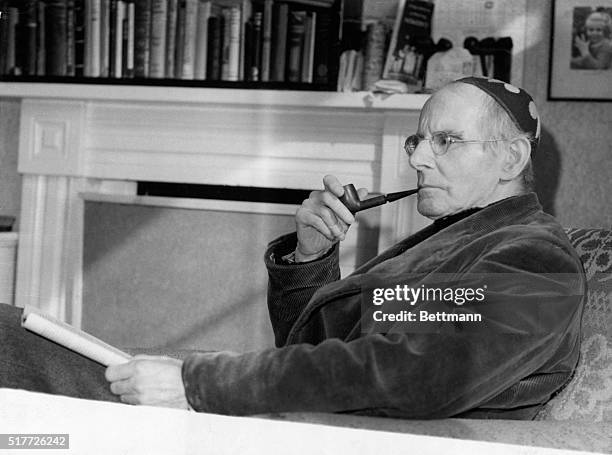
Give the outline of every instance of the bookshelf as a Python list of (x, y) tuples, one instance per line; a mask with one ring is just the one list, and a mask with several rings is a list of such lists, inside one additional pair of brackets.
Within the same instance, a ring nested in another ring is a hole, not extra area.
[(62, 82), (141, 85), (222, 86), (236, 82), (243, 83), (242, 88), (260, 88), (302, 90), (335, 90), (339, 60), (343, 0), (0, 0), (0, 80), (30, 82)]

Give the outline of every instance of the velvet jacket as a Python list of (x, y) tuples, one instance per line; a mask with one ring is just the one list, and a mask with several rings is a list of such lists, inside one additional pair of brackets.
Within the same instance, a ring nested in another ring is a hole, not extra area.
[[(194, 354), (185, 359), (182, 373), (188, 401), (198, 411), (237, 415), (290, 411), (340, 412), (409, 418), (440, 418), (454, 416), (490, 418), (532, 418), (542, 404), (568, 381), (578, 361), (580, 322), (586, 285), (582, 265), (559, 224), (543, 211), (534, 192), (501, 200), (440, 230), (432, 225), (403, 240), (359, 268), (348, 277), (340, 280), (338, 247), (322, 259), (302, 264), (283, 264), (277, 259), (296, 248), (295, 232), (271, 242), (265, 259), (269, 275), (268, 304), (277, 348), (241, 354), (225, 352)], [(482, 286), (482, 281), (498, 276), (509, 277), (493, 284), (485, 305), (462, 304), (461, 311), (479, 312), (485, 322), (464, 331), (461, 323), (441, 322), (423, 334), (409, 330), (387, 331), (365, 330), (364, 318), (372, 318), (367, 306), (371, 285), (392, 287), (401, 282), (415, 288), (436, 284), (436, 277), (451, 275), (465, 286)]]

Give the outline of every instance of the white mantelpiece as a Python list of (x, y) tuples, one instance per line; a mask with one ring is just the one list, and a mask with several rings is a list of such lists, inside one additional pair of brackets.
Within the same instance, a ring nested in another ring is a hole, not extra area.
[[(0, 95), (22, 98), (18, 170), (23, 174), (23, 183), (16, 288), (17, 306), (34, 305), (79, 326), (81, 317), (83, 222), (84, 199), (99, 197), (139, 203), (147, 201), (136, 196), (136, 180), (225, 185), (307, 189), (320, 187), (323, 174), (336, 174), (342, 181), (382, 192), (398, 191), (414, 187), (415, 178), (402, 151), (402, 142), (406, 135), (416, 130), (419, 110), (426, 99), (425, 95), (396, 95), (385, 99), (373, 98), (365, 93), (341, 93), (92, 85), (1, 83)], [(398, 238), (416, 230), (424, 221), (415, 214), (413, 198), (383, 207), (379, 248), (384, 248)], [(205, 208), (206, 203), (192, 201), (193, 208)], [(234, 209), (251, 211), (243, 203)], [(287, 210), (271, 203), (270, 210)]]

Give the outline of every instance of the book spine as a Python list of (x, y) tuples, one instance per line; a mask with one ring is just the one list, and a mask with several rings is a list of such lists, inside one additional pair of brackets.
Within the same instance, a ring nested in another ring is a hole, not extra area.
[(135, 7), (134, 0), (125, 0), (124, 9), (122, 51), (122, 74), (124, 78), (134, 78), (134, 50), (135, 28)]
[(208, 21), (211, 15), (212, 4), (210, 0), (200, 0), (198, 11), (197, 36), (196, 41), (195, 70), (195, 79), (201, 80), (206, 79), (207, 51), (208, 31)]
[(362, 75), (363, 90), (373, 90), (377, 81), (381, 79), (383, 70), (385, 47), (386, 43), (387, 29), (383, 22), (377, 22), (368, 25), (367, 30), (365, 52), (363, 77)]
[(109, 34), (110, 24), (110, 0), (101, 0), (100, 17), (100, 77), (109, 77), (109, 42), (110, 38)]
[(228, 80), (229, 74), (229, 48), (231, 27), (230, 26), (231, 13), (229, 8), (223, 8), (222, 11), (223, 22), (224, 26), (223, 29), (221, 57), (221, 80)]
[(115, 48), (116, 24), (116, 20), (118, 4), (118, 0), (110, 0), (109, 28), (109, 77), (113, 78), (115, 73), (116, 52)]
[[(337, 80), (339, 56), (334, 58), (334, 34), (333, 30), (334, 26), (333, 13), (330, 9), (322, 9), (318, 11), (317, 21), (315, 27), (314, 71), (313, 78), (313, 83), (326, 85), (335, 84)], [(333, 63), (336, 69), (332, 68)]]
[(274, 16), (274, 25), (273, 29), (275, 32), (273, 50), (274, 59), (271, 77), (273, 81), (283, 82), (285, 79), (285, 69), (287, 42), (288, 18), (289, 7), (285, 2), (277, 6), (275, 15)]
[(168, 0), (168, 8), (166, 40), (165, 65), (165, 76), (169, 78), (174, 77), (175, 71), (176, 34), (177, 32), (177, 10), (178, 4), (177, 0)]
[(221, 65), (222, 57), (221, 53), (223, 44), (222, 41), (223, 36), (224, 20), (222, 16), (211, 16), (209, 20), (208, 29), (209, 33), (208, 42), (208, 49), (207, 53), (208, 57), (207, 68), (207, 79), (212, 80), (219, 80), (221, 77)]
[(290, 82), (299, 82), (301, 75), (301, 67), (303, 46), (305, 31), (305, 23), (306, 11), (290, 11), (290, 21), (288, 37), (288, 51), (287, 74), (287, 80)]
[(240, 23), (239, 46), (239, 80), (245, 80), (245, 70), (246, 41), (246, 26), (247, 22), (251, 19), (253, 13), (252, 0), (242, 0), (240, 7)]
[(2, 7), (0, 13), (0, 75), (4, 75), (8, 73), (7, 63), (8, 45), (9, 21), (9, 11), (7, 6), (0, 4)]
[(312, 83), (313, 79), (312, 75), (313, 73), (313, 65), (314, 43), (315, 32), (314, 27), (316, 23), (316, 13), (312, 12), (307, 14), (305, 18), (305, 26), (304, 43), (302, 55), (301, 72), (301, 81), (307, 83)]
[[(85, 9), (84, 0), (76, 0), (75, 3), (74, 13), (75, 55), (75, 76), (79, 77), (84, 75), (85, 42)], [(39, 23), (39, 27), (45, 28), (46, 25), (43, 17), (43, 21)], [(43, 8), (43, 15), (44, 13), (44, 6)]]
[(264, 3), (263, 17), (262, 32), (262, 39), (261, 62), (260, 69), (261, 81), (266, 82), (270, 80), (271, 55), (272, 45), (272, 32), (273, 0), (265, 0)]
[(135, 4), (135, 77), (145, 78), (149, 76), (150, 60), (150, 41), (151, 19), (151, 0), (137, 0)]
[[(47, 55), (46, 62), (46, 75), (55, 76), (66, 76), (66, 4), (65, 0), (52, 0), (47, 3), (45, 21), (47, 25), (46, 30), (45, 42)], [(48, 25), (53, 23), (53, 28)]]
[(230, 22), (229, 26), (230, 30), (229, 40), (228, 73), (227, 80), (232, 81), (238, 81), (240, 72), (240, 39), (242, 22), (241, 21), (241, 11), (240, 7), (230, 7)]
[(8, 23), (7, 46), (6, 66), (7, 70), (7, 74), (14, 75), (18, 75), (19, 71), (17, 67), (16, 54), (17, 29), (19, 17), (19, 10), (15, 7), (8, 7)]
[(86, 43), (86, 50), (87, 60), (86, 69), (89, 71), (84, 75), (91, 77), (99, 77), (100, 73), (100, 0), (86, 0), (86, 4), (89, 4), (88, 12), (89, 16), (86, 24), (86, 36), (88, 39)]
[(166, 0), (153, 0), (151, 7), (151, 33), (149, 77), (156, 78), (165, 78), (165, 60), (167, 28), (168, 4)]
[(186, 0), (185, 11), (183, 51), (182, 55), (183, 57), (181, 75), (181, 79), (194, 79), (195, 71), (195, 59), (198, 9), (198, 0)]
[(260, 70), (261, 66), (262, 33), (262, 23), (263, 15), (261, 11), (257, 11), (253, 14), (252, 39), (252, 58), (249, 76), (249, 80), (254, 81), (259, 81), (261, 74)]
[(21, 63), (22, 73), (26, 75), (36, 75), (36, 56), (37, 34), (37, 22), (36, 20), (37, 0), (26, 0), (24, 3), (24, 8), (20, 25), (22, 28), (22, 41), (25, 45), (19, 46), (24, 50)]
[(182, 72), (184, 56), (185, 29), (186, 15), (186, 0), (178, 0), (177, 13), (176, 38), (175, 47), (175, 70), (174, 77), (178, 79), (182, 79)]
[(75, 0), (67, 0), (66, 19), (66, 76), (75, 76), (76, 73), (75, 64)]
[(116, 78), (121, 78), (123, 74), (123, 23), (125, 15), (125, 2), (121, 0), (117, 0), (116, 11), (114, 26), (115, 31), (114, 36), (114, 43), (112, 43), (114, 50), (114, 72), (113, 76)]

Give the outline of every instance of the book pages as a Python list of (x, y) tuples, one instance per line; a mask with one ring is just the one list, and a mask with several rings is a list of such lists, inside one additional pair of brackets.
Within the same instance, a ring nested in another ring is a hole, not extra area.
[(26, 307), (23, 312), (22, 319), (22, 326), (27, 329), (106, 366), (117, 364), (125, 363), (131, 359), (130, 355), (118, 349), (87, 333), (75, 328), (32, 307)]

